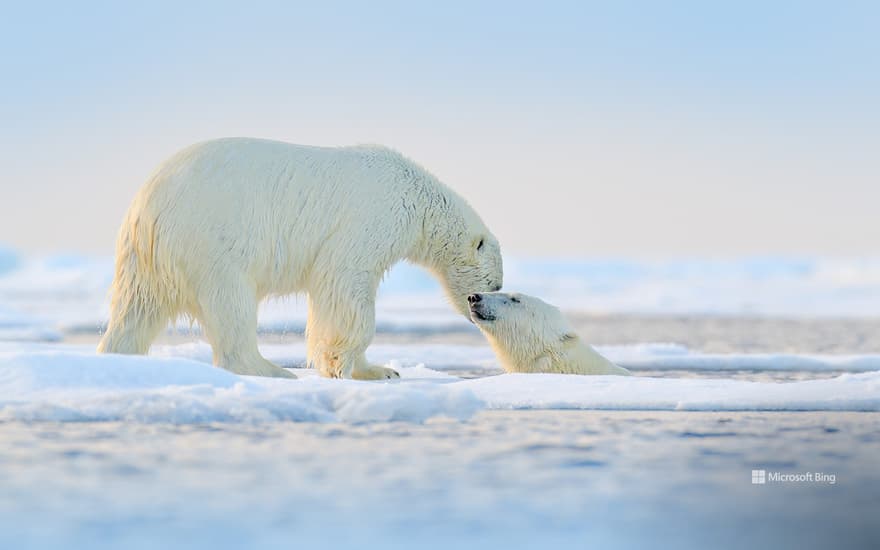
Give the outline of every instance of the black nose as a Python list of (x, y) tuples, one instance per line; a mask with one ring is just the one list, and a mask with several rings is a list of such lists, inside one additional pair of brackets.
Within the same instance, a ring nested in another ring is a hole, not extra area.
[(469, 304), (474, 304), (479, 302), (482, 300), (482, 296), (479, 294), (470, 294), (467, 299)]

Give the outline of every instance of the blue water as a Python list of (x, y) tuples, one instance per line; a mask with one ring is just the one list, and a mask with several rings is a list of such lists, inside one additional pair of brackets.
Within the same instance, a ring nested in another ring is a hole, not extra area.
[[(424, 424), (381, 423), (365, 425), (293, 423), (242, 425), (185, 425), (106, 423), (0, 423), (0, 548), (413, 548), (876, 548), (880, 538), (876, 515), (880, 498), (880, 475), (875, 462), (880, 453), (880, 413), (682, 413), (559, 411), (484, 412), (468, 422), (437, 421)], [(834, 477), (834, 481), (752, 483), (752, 469), (786, 473), (812, 472)]]

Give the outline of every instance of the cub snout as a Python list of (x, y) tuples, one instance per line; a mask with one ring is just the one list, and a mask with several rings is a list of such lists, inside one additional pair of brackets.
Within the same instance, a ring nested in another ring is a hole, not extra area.
[(496, 317), (491, 309), (487, 304), (487, 301), (483, 299), (483, 295), (479, 293), (468, 295), (468, 299), (471, 321), (477, 324), (484, 322), (494, 321)]

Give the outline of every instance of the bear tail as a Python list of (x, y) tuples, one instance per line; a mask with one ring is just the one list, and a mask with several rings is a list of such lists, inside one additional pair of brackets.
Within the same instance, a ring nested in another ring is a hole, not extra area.
[(100, 353), (146, 354), (151, 343), (170, 320), (173, 306), (168, 299), (172, 286), (167, 278), (163, 276), (156, 262), (156, 245), (157, 239), (155, 222), (144, 225), (140, 219), (131, 220), (131, 214), (120, 231), (117, 241), (115, 272), (110, 291), (111, 296), (110, 317), (107, 329), (96, 351)]

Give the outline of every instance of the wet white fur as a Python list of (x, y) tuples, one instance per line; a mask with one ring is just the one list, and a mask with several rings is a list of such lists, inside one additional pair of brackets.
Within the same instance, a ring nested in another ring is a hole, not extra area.
[(615, 374), (620, 375), (630, 375), (629, 371), (613, 364), (580, 339), (573, 331), (568, 321), (557, 308), (535, 297), (521, 294), (493, 292), (481, 294), (481, 302), (472, 306), (484, 315), (495, 319), (482, 320), (472, 312), (471, 317), (487, 338), (506, 372), (527, 373), (551, 373), (593, 375)]
[(424, 266), (442, 282), (453, 305), (466, 316), (468, 293), (498, 289), (502, 283), (502, 263), (498, 242), (466, 202), (422, 168), (391, 149), (375, 146), (332, 148), (304, 146), (257, 139), (229, 138), (192, 145), (169, 159), (149, 179), (132, 202), (118, 235), (110, 321), (98, 352), (146, 354), (150, 344), (169, 321), (183, 314), (198, 320), (213, 348), (214, 363), (239, 374), (289, 376), (286, 371), (264, 359), (257, 349), (257, 305), (268, 296), (308, 292), (307, 348), (309, 361), (325, 376), (372, 379), (396, 376), (393, 370), (367, 364), (364, 353), (375, 332), (374, 301), (379, 282), (389, 268), (402, 259)]

